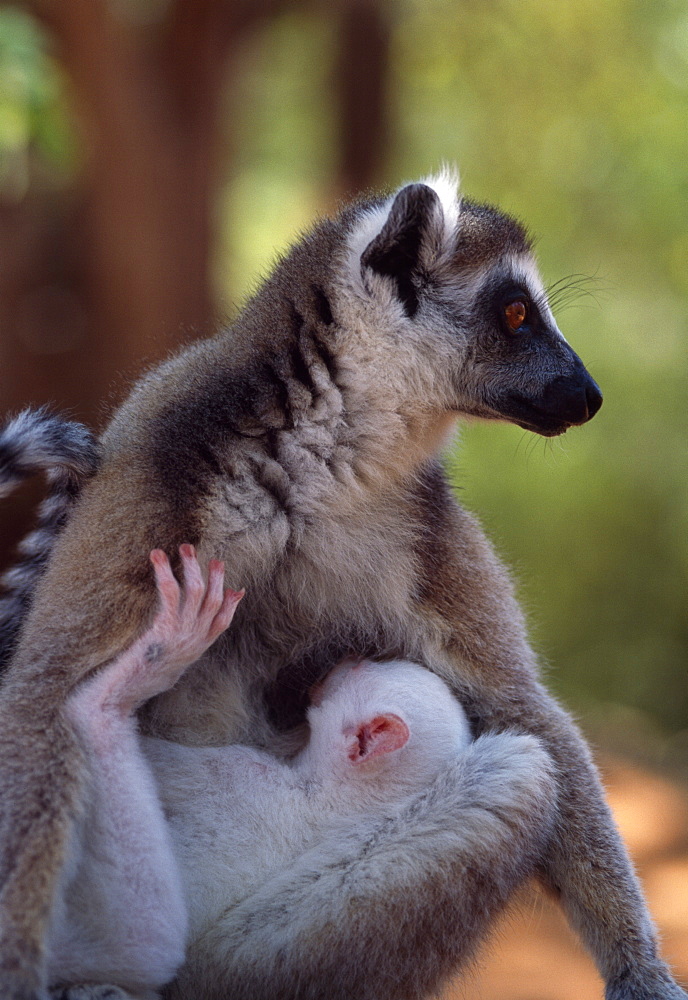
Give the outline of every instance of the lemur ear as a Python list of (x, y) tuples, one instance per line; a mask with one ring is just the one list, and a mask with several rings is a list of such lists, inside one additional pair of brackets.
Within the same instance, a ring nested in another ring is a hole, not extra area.
[(361, 256), (361, 266), (370, 268), (381, 275), (388, 276), (395, 280), (400, 298), (408, 315), (413, 317), (418, 307), (417, 292), (413, 277), (418, 271), (421, 248), (430, 234), (435, 220), (442, 217), (441, 201), (435, 191), (427, 185), (420, 183), (406, 185), (396, 196), (382, 230), (368, 245)]
[(399, 716), (391, 713), (377, 716), (359, 725), (349, 733), (348, 756), (350, 761), (356, 765), (381, 755), (389, 753), (401, 748), (407, 743), (410, 733), (407, 725)]

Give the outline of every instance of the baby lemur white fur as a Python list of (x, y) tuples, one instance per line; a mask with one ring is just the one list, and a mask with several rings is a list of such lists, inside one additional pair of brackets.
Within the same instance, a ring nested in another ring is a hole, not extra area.
[[(152, 552), (161, 606), (151, 627), (132, 647), (72, 694), (65, 707), (86, 752), (90, 777), (89, 808), (54, 920), (49, 976), (55, 995), (68, 998), (73, 984), (108, 983), (146, 997), (169, 981), (183, 960), (188, 933), (189, 959), (170, 995), (227, 996), (226, 989), (208, 979), (203, 955), (218, 927), (232, 967), (231, 996), (273, 1000), (274, 967), (295, 944), (306, 957), (309, 936), (362, 901), (389, 891), (387, 866), (376, 866), (375, 841), (383, 829), (398, 836), (396, 882), (417, 883), (427, 853), (440, 832), (445, 857), (460, 857), (489, 881), (495, 854), (501, 854), (523, 877), (548, 837), (556, 791), (551, 760), (534, 737), (509, 733), (482, 736), (473, 745), (466, 715), (444, 682), (420, 666), (406, 662), (344, 661), (316, 688), (308, 715), (310, 737), (305, 747), (289, 762), (252, 747), (192, 748), (137, 735), (134, 710), (149, 698), (173, 686), (187, 665), (197, 659), (229, 623), (241, 594), (222, 590), (222, 563), (209, 564), (207, 592), (191, 546), (180, 549), (185, 583), (183, 597), (163, 553)], [(299, 997), (339, 996), (321, 973), (309, 979), (308, 962), (301, 962)], [(453, 887), (466, 918), (473, 924), (484, 903), (459, 884)], [(285, 889), (293, 887), (296, 874), (300, 903), (282, 910)], [(440, 963), (436, 976), (438, 986), (450, 969)], [(410, 947), (401, 935), (396, 949)], [(309, 869), (319, 877), (300, 878)]]
[[(542, 686), (511, 583), (475, 520), (456, 503), (436, 456), (460, 415), (507, 420), (542, 435), (555, 436), (594, 417), (602, 402), (600, 391), (555, 324), (524, 228), (499, 210), (460, 199), (447, 176), (404, 186), (396, 194), (361, 201), (320, 222), (287, 253), (230, 328), (208, 341), (194, 344), (147, 375), (115, 415), (102, 438), (101, 466), (80, 492), (36, 586), (0, 691), (0, 990), (3, 1000), (43, 1000), (47, 981), (46, 939), (65, 866), (86, 805), (87, 757), (62, 708), (76, 686), (127, 649), (153, 619), (155, 599), (148, 554), (155, 547), (174, 554), (184, 541), (196, 545), (201, 562), (220, 556), (247, 589), (231, 628), (173, 688), (149, 701), (139, 715), (146, 734), (197, 746), (239, 743), (270, 748), (276, 733), (304, 722), (309, 688), (345, 656), (419, 662), (445, 680), (464, 707), (475, 734), (518, 729), (538, 737), (557, 766), (557, 811), (538, 870), (598, 963), (609, 1000), (686, 1000), (661, 958), (642, 892), (609, 813), (589, 751), (570, 718)], [(485, 927), (462, 919), (458, 898), (471, 894), (489, 909), (509, 881), (477, 879), (468, 890), (465, 860), (445, 854), (441, 838), (400, 888), (394, 826), (360, 850), (360, 865), (375, 853), (390, 888), (351, 904), (293, 943), (273, 965), (272, 996), (294, 997), (313, 962), (346, 996), (425, 997), (442, 967), (458, 968)], [(204, 965), (208, 979), (234, 992), (236, 940), (220, 922), (207, 932)], [(284, 888), (283, 912), (316, 875), (309, 867)], [(251, 924), (273, 926), (274, 893), (264, 905), (252, 897)], [(433, 961), (411, 961), (413, 940)], [(393, 948), (400, 934), (408, 951), (400, 956)]]

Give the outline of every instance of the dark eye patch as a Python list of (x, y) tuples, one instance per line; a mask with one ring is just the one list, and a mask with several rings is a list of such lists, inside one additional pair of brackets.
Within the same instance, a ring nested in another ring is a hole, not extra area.
[(532, 294), (526, 285), (514, 279), (512, 275), (496, 271), (484, 282), (475, 299), (476, 318), (489, 325), (493, 335), (510, 342), (513, 347), (535, 335), (546, 332), (548, 327)]
[(537, 332), (542, 327), (542, 320), (539, 311), (527, 289), (512, 282), (501, 282), (498, 286), (493, 286), (491, 298), (491, 311), (496, 318), (501, 330), (510, 337), (518, 335)]

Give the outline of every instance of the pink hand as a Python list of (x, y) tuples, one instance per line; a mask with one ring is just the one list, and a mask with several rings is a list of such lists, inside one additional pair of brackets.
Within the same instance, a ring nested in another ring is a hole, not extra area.
[(183, 569), (183, 588), (175, 579), (167, 555), (161, 550), (153, 550), (150, 555), (154, 570), (160, 605), (151, 625), (144, 634), (95, 676), (77, 688), (68, 705), (69, 712), (74, 719), (79, 718), (84, 729), (89, 719), (96, 724), (103, 714), (114, 713), (118, 717), (128, 716), (147, 700), (173, 686), (188, 666), (197, 660), (229, 625), (244, 592), (223, 588), (224, 564), (216, 560), (209, 562), (207, 585), (204, 579), (192, 545), (182, 545), (179, 550)]
[(148, 640), (147, 660), (158, 659), (163, 653), (156, 647), (162, 647), (169, 666), (187, 666), (200, 657), (203, 653), (229, 625), (244, 591), (223, 590), (224, 563), (216, 560), (209, 561), (207, 585), (204, 580), (193, 546), (186, 544), (179, 549), (183, 570), (183, 591), (174, 576), (167, 555), (161, 550), (152, 550), (150, 557), (154, 569), (160, 603), (160, 607), (150, 628), (140, 641)]

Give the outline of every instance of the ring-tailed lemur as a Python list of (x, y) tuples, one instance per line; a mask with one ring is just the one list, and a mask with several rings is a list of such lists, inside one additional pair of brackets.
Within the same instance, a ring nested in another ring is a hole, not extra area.
[[(588, 749), (568, 716), (542, 687), (509, 579), (476, 523), (453, 499), (436, 457), (458, 416), (505, 419), (550, 437), (589, 420), (601, 406), (601, 392), (555, 325), (524, 228), (498, 210), (459, 200), (448, 177), (405, 186), (393, 195), (361, 202), (318, 224), (281, 261), (229, 330), (172, 358), (141, 380), (102, 436), (103, 464), (82, 490), (78, 507), (56, 541), (0, 692), (0, 804), (0, 991), (10, 1000), (38, 997), (45, 984), (44, 941), (83, 799), (84, 759), (61, 707), (79, 681), (121, 653), (146, 628), (156, 600), (146, 555), (155, 547), (174, 552), (184, 540), (197, 546), (203, 560), (217, 553), (248, 592), (237, 613), (237, 624), (173, 690), (155, 698), (142, 719), (149, 733), (188, 743), (269, 743), (275, 726), (303, 719), (307, 690), (320, 671), (348, 654), (420, 661), (449, 682), (479, 732), (517, 727), (538, 736), (558, 767), (559, 807), (541, 871), (596, 960), (607, 985), (607, 1000), (686, 1000), (658, 955), (654, 931), (635, 875), (612, 821)], [(385, 1000), (399, 995), (398, 982), (413, 983), (412, 997), (428, 992), (412, 965), (392, 970), (384, 960), (385, 942), (398, 928), (380, 926), (380, 951), (359, 953), (370, 994)], [(472, 934), (443, 925), (439, 909), (430, 927), (415, 926), (416, 912), (409, 908), (407, 934)], [(327, 949), (346, 953), (348, 922), (328, 930)], [(438, 854), (436, 868), (411, 895), (441, 884), (447, 868)], [(221, 953), (210, 974), (231, 989)], [(366, 919), (379, 923), (378, 911), (364, 909), (359, 915), (361, 940)]]

